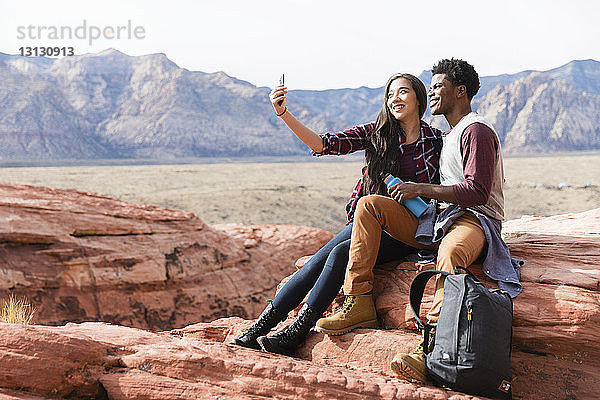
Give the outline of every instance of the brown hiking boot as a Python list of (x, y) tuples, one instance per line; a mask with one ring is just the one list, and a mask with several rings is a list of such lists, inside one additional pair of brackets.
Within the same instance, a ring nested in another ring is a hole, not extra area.
[[(400, 353), (395, 356), (391, 363), (391, 369), (400, 377), (415, 383), (424, 383), (428, 381), (427, 375), (426, 358), (424, 351), (424, 338), (419, 345), (410, 353)], [(429, 339), (429, 350), (430, 352), (433, 348), (435, 337), (435, 328), (430, 330)]]
[(337, 313), (329, 317), (319, 319), (316, 324), (316, 330), (331, 335), (340, 335), (350, 331), (356, 328), (377, 328), (378, 324), (376, 312), (371, 293), (364, 295), (352, 295), (346, 296), (343, 306)]

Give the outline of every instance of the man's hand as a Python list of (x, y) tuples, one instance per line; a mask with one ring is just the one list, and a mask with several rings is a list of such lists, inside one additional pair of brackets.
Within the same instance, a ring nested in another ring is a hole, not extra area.
[(457, 204), (457, 200), (452, 186), (444, 186), (437, 184), (407, 182), (404, 182), (393, 185), (388, 191), (388, 192), (392, 198), (399, 202), (419, 196)]
[(421, 184), (412, 182), (402, 182), (394, 185), (389, 188), (388, 192), (391, 197), (400, 203), (404, 200), (416, 197), (422, 194), (420, 190)]

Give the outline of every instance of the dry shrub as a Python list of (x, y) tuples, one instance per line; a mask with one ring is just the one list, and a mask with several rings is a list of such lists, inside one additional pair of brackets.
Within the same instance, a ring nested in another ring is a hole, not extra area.
[(0, 321), (9, 323), (26, 324), (31, 324), (36, 310), (28, 301), (26, 298), (16, 298), (11, 294), (9, 297), (8, 301), (4, 300), (2, 306), (0, 316)]

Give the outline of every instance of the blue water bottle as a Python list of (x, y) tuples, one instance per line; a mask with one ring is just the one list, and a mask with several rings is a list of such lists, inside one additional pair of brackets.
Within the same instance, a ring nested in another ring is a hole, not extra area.
[[(418, 219), (424, 212), (428, 206), (426, 202), (419, 197), (411, 198), (410, 199), (402, 200), (402, 202)], [(385, 178), (384, 181), (388, 189), (395, 184), (403, 182), (400, 178), (395, 177), (389, 173)]]

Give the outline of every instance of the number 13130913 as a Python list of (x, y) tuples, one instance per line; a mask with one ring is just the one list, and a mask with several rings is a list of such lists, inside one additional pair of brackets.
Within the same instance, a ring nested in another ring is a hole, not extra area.
[(27, 56), (25, 57), (34, 56), (40, 56), (42, 57), (47, 56), (51, 57), (60, 56), (74, 56), (74, 47), (20, 47), (19, 49), (21, 56)]

